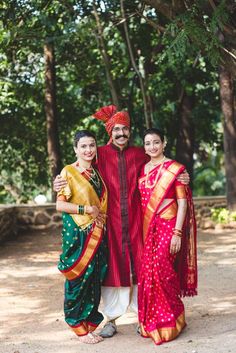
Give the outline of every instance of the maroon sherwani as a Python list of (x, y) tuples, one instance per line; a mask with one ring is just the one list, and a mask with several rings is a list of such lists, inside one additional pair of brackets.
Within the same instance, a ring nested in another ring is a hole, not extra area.
[(142, 252), (142, 224), (141, 203), (137, 183), (138, 178), (142, 165), (146, 162), (146, 157), (143, 149), (138, 147), (127, 147), (121, 150), (113, 144), (109, 144), (98, 148), (98, 168), (108, 189), (108, 210), (107, 227), (108, 247), (109, 251), (108, 272), (103, 286), (119, 287), (123, 286), (128, 287), (131, 285), (131, 277), (134, 284), (138, 283), (136, 277), (138, 272), (139, 264)]

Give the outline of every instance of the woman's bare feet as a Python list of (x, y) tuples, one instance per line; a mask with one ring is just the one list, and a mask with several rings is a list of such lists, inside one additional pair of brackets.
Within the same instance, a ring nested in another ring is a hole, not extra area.
[(100, 336), (97, 334), (93, 332), (90, 333), (96, 338), (98, 342), (102, 342), (104, 339)]
[(95, 344), (100, 342), (103, 341), (102, 337), (101, 337), (96, 334), (92, 332), (91, 334), (91, 332), (86, 335), (84, 336), (79, 336), (78, 338), (80, 342), (88, 344)]

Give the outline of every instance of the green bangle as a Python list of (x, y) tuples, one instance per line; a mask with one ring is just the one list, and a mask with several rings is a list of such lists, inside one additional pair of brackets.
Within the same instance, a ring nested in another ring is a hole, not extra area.
[(84, 205), (78, 205), (77, 208), (77, 214), (82, 215), (84, 215)]

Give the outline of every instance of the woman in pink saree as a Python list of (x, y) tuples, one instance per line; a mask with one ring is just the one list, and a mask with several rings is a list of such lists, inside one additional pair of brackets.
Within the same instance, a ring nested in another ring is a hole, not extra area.
[(139, 276), (138, 291), (139, 318), (142, 337), (151, 337), (156, 345), (175, 339), (186, 325), (184, 307), (181, 296), (192, 296), (197, 294), (197, 269), (196, 246), (196, 227), (191, 192), (188, 186), (181, 184), (176, 178), (186, 167), (173, 160), (166, 158), (164, 154), (165, 141), (162, 132), (157, 129), (150, 129), (145, 132), (144, 143), (145, 152), (150, 156), (150, 160), (143, 168), (139, 182), (139, 189), (141, 194), (144, 223), (144, 247), (142, 263)]

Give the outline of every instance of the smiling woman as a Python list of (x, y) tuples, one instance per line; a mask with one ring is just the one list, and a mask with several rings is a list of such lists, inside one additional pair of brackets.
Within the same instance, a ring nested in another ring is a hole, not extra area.
[(103, 230), (106, 218), (107, 202), (107, 192), (106, 187), (98, 171), (93, 168), (92, 162), (96, 155), (97, 149), (95, 137), (88, 130), (82, 130), (75, 133), (74, 145), (74, 149), (77, 159), (74, 163), (63, 168), (61, 175), (66, 180), (66, 185), (58, 192), (57, 199), (57, 210), (63, 212), (62, 247), (62, 252), (58, 266), (59, 269), (66, 278), (65, 285), (65, 298), (64, 305), (65, 319), (68, 324), (79, 337), (80, 342), (91, 344), (97, 343), (104, 340), (93, 332), (103, 319), (103, 315), (98, 310), (101, 292), (101, 284), (103, 280), (107, 269), (106, 254), (106, 249), (103, 237)]
[(177, 162), (164, 156), (165, 141), (164, 136), (158, 129), (148, 129), (144, 135), (144, 146), (146, 154), (150, 155), (150, 160), (143, 168), (139, 182), (139, 188), (142, 200), (143, 216), (144, 248), (139, 278), (138, 300), (139, 316), (141, 327), (141, 333), (143, 337), (150, 337), (158, 345), (176, 338), (185, 326), (184, 306), (180, 298), (181, 295), (195, 295), (197, 291), (196, 236), (196, 226), (190, 188), (177, 180), (177, 176), (182, 173), (185, 167)]

